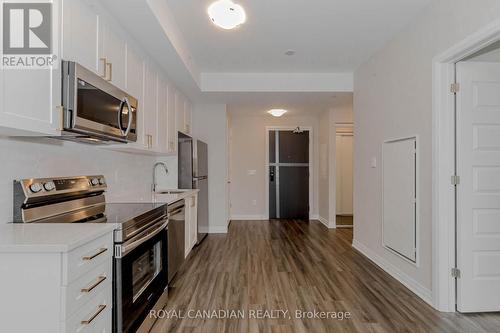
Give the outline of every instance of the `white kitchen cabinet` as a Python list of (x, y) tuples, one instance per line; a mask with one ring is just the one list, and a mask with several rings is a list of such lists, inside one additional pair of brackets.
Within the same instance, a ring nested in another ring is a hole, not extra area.
[(104, 76), (105, 79), (111, 82), (118, 87), (125, 90), (126, 84), (126, 53), (127, 45), (125, 41), (116, 30), (118, 29), (112, 27), (102, 16), (99, 21), (99, 36), (98, 40), (99, 46), (99, 73)]
[[(145, 154), (174, 155), (177, 151), (177, 137), (178, 131), (191, 134), (192, 104), (168, 79), (164, 72), (160, 70), (147, 57), (147, 52), (133, 48), (137, 44), (114, 19), (112, 15), (99, 2), (84, 0), (55, 0), (61, 9), (55, 18), (60, 26), (59, 40), (54, 45), (60, 48), (57, 53), (61, 59), (77, 62), (88, 69), (105, 78), (138, 99), (137, 142), (133, 143), (107, 146), (102, 148)], [(0, 136), (60, 136), (62, 128), (61, 66), (53, 70), (0, 70)]]
[(142, 110), (145, 121), (145, 137), (147, 149), (153, 152), (159, 150), (159, 143), (157, 129), (158, 114), (157, 85), (158, 81), (156, 67), (150, 62), (146, 62), (145, 67), (144, 92), (144, 101)]
[(168, 89), (168, 131), (167, 129), (168, 135), (168, 153), (177, 153), (177, 135), (176, 116), (175, 101), (176, 91), (175, 87), (171, 84), (169, 84)]
[(175, 94), (175, 103), (176, 123), (176, 127), (177, 131), (184, 132), (185, 126), (184, 109), (185, 105), (185, 98), (181, 92), (177, 90)]
[(65, 1), (63, 8), (64, 13), (63, 28), (63, 59), (77, 62), (88, 69), (93, 71), (98, 74), (102, 75), (102, 72), (99, 72), (99, 65), (98, 52), (98, 48), (99, 40), (98, 36), (99, 26), (99, 17), (94, 8), (86, 2), (82, 0), (73, 0), (71, 1)]
[[(62, 122), (62, 113), (59, 107), (61, 104), (61, 65), (56, 69), (38, 69), (34, 70), (22, 69), (0, 69), (0, 135), (25, 136), (43, 136), (50, 135), (59, 136)], [(62, 34), (60, 34), (58, 43), (54, 43), (54, 47), (58, 47), (56, 54), (61, 54), (61, 46)], [(62, 13), (60, 10), (54, 19), (61, 21)], [(54, 2), (60, 5), (61, 0)]]
[(140, 54), (129, 46), (127, 46), (127, 51), (126, 74), (127, 79), (126, 86), (126, 91), (138, 100), (138, 112), (136, 128), (137, 142), (132, 144), (141, 147), (146, 147), (145, 124), (145, 120), (144, 113), (142, 112), (144, 101), (144, 74), (145, 66), (144, 61)]
[(185, 213), (186, 218), (185, 225), (185, 256), (187, 257), (194, 246), (196, 245), (198, 232), (197, 227), (197, 199), (198, 195), (196, 191), (192, 196), (187, 197), (185, 200), (185, 208), (186, 206)]
[[(26, 250), (27, 244), (20, 244), (18, 249), (0, 250), (0, 270), (2, 274), (0, 309), (2, 313), (0, 324), (0, 332), (107, 332), (112, 332), (112, 291), (113, 235), (111, 229), (104, 234), (70, 250), (51, 250), (58, 244), (44, 246), (31, 250)], [(28, 236), (19, 234), (16, 239), (28, 239)], [(33, 239), (51, 238), (48, 236), (32, 236)]]
[(157, 123), (158, 143), (158, 151), (161, 153), (168, 153), (168, 143), (169, 139), (168, 134), (168, 85), (164, 77), (158, 74), (157, 99), (157, 103), (158, 119)]
[(184, 105), (184, 133), (190, 135), (191, 135), (191, 131), (192, 127), (191, 123), (192, 115), (192, 106), (191, 102), (187, 99), (186, 98)]

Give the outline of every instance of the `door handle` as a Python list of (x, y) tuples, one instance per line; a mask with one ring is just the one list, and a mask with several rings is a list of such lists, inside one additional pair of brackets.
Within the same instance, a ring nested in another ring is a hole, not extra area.
[(274, 178), (275, 174), (274, 170), (270, 169), (270, 182), (274, 182)]

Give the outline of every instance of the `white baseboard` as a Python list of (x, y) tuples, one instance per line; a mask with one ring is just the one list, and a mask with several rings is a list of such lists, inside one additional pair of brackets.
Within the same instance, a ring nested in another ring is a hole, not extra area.
[(231, 220), (250, 220), (248, 221), (257, 220), (267, 220), (267, 217), (263, 215), (232, 215), (231, 218)]
[(386, 260), (375, 253), (370, 249), (356, 240), (353, 240), (352, 246), (361, 253), (389, 274), (422, 299), (430, 305), (433, 306), (432, 301), (432, 291), (426, 288), (409, 276), (403, 272), (398, 268)]
[(336, 227), (331, 226), (329, 221), (326, 219), (320, 216), (318, 216), (317, 220), (318, 220), (326, 227), (330, 229), (334, 229)]

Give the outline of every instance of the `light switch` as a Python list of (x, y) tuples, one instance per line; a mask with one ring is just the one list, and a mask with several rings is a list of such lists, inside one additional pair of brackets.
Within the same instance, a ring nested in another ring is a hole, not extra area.
[(370, 165), (371, 163), (371, 168), (376, 168), (377, 166), (377, 161), (376, 157), (372, 157), (371, 161)]
[(255, 175), (256, 175), (256, 171), (258, 170), (248, 170), (248, 175), (252, 176)]

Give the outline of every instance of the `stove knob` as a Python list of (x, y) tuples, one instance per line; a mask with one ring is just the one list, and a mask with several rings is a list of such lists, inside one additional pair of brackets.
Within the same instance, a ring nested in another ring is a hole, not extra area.
[(101, 185), (105, 185), (106, 183), (104, 178), (102, 177), (100, 178), (99, 179), (99, 184)]
[(99, 184), (99, 179), (97, 178), (93, 178), (91, 181), (91, 185), (94, 186), (100, 185)]
[(46, 191), (51, 191), (55, 189), (55, 185), (53, 181), (45, 182), (43, 186)]
[(34, 183), (29, 186), (29, 190), (33, 193), (37, 193), (40, 192), (43, 188), (41, 184), (39, 183)]

